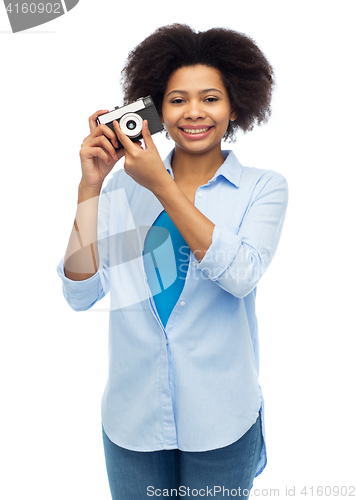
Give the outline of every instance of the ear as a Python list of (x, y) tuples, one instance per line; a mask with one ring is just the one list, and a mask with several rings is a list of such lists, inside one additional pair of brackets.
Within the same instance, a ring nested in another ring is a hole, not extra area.
[(231, 110), (230, 121), (232, 121), (236, 120), (237, 116), (238, 116), (237, 112), (236, 112), (233, 110)]

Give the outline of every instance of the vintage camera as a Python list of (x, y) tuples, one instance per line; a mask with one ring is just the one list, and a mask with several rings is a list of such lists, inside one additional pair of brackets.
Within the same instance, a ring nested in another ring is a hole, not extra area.
[[(148, 127), (151, 134), (152, 135), (160, 131), (164, 128), (151, 96), (147, 96), (139, 99), (136, 101), (122, 107), (115, 107), (115, 109), (107, 113), (98, 116), (97, 120), (98, 124), (104, 124), (114, 131), (113, 122), (115, 119), (119, 123), (121, 130), (133, 141), (143, 138), (141, 133), (142, 129), (143, 120), (148, 120)], [(123, 146), (119, 141), (119, 149)]]

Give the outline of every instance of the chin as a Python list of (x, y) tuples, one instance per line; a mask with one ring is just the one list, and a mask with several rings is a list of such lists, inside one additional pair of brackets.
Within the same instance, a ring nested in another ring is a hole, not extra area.
[(221, 140), (217, 143), (208, 145), (199, 144), (197, 141), (197, 143), (188, 145), (177, 142), (175, 142), (175, 146), (180, 149), (192, 154), (208, 153), (208, 152), (216, 150), (217, 148), (221, 149)]

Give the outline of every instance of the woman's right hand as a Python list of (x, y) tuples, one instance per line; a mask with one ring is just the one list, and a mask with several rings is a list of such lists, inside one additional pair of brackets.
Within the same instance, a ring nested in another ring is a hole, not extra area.
[(81, 185), (93, 189), (100, 189), (106, 176), (108, 175), (118, 160), (124, 156), (124, 147), (116, 151), (115, 148), (119, 147), (118, 139), (114, 131), (104, 124), (98, 125), (97, 120), (98, 116), (109, 111), (107, 110), (100, 110), (89, 117), (90, 135), (85, 138), (81, 147), (80, 154), (82, 173)]

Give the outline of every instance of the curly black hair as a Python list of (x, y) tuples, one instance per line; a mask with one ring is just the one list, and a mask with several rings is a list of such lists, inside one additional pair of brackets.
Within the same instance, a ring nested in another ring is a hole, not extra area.
[(251, 38), (246, 35), (227, 28), (214, 28), (201, 32), (196, 32), (188, 25), (176, 23), (159, 28), (133, 49), (129, 54), (125, 65), (121, 73), (121, 83), (124, 95), (124, 105), (144, 96), (151, 95), (160, 116), (162, 112), (162, 104), (168, 81), (174, 71), (181, 68), (200, 64), (217, 69), (228, 92), (232, 108), (237, 114), (236, 120), (230, 122), (223, 139), (234, 141), (236, 128), (245, 132), (252, 130), (255, 124), (266, 123), (271, 114), (271, 97), (275, 85), (274, 72), (266, 57)]

